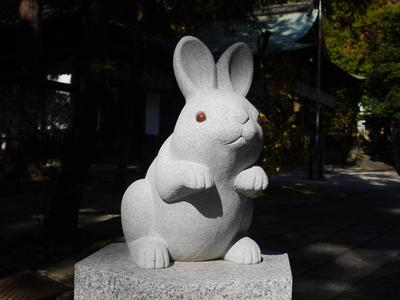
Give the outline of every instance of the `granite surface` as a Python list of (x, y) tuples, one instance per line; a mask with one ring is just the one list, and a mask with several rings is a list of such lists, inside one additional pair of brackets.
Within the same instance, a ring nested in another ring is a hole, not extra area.
[(287, 254), (262, 255), (262, 263), (251, 265), (234, 264), (225, 260), (197, 262), (173, 262), (170, 268), (154, 270), (138, 268), (133, 262), (125, 243), (111, 244), (76, 264), (75, 269), (75, 288), (74, 293), (75, 299), (222, 299), (291, 299), (292, 289), (292, 278), (289, 261)]
[(185, 36), (178, 43), (173, 54), (173, 68), (178, 85), (185, 99), (185, 105), (179, 115), (173, 132), (164, 142), (147, 171), (145, 177), (134, 182), (129, 186), (124, 194), (121, 205), (121, 217), (122, 227), (132, 258), (139, 267), (146, 269), (162, 269), (170, 266), (170, 259), (189, 262), (213, 260), (222, 257), (226, 260), (240, 264), (260, 264), (261, 254), (258, 244), (246, 235), (253, 217), (253, 203), (250, 197), (267, 188), (268, 178), (262, 167), (255, 165), (263, 148), (263, 134), (260, 115), (257, 109), (245, 98), (251, 85), (253, 74), (253, 57), (250, 49), (245, 43), (235, 43), (224, 52), (216, 63), (209, 49), (198, 39), (192, 36)]

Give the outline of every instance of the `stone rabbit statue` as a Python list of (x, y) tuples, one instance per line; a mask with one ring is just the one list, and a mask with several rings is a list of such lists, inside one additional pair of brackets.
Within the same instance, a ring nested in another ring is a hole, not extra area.
[(127, 189), (122, 199), (121, 214), (123, 231), (133, 260), (140, 268), (167, 268), (170, 264), (170, 259), (178, 261), (198, 261), (222, 259), (241, 264), (258, 264), (261, 260), (260, 249), (256, 242), (245, 235), (251, 223), (254, 206), (248, 196), (267, 187), (268, 179), (263, 169), (254, 165), (261, 151), (263, 134), (258, 122), (259, 112), (245, 97), (250, 87), (253, 74), (253, 63), (251, 49), (245, 43), (236, 43), (225, 51), (216, 64), (210, 51), (200, 40), (191, 36), (184, 36), (177, 45), (173, 57), (174, 72), (180, 89), (186, 100), (186, 104), (179, 116), (174, 131), (164, 143), (148, 170), (145, 178), (134, 182)]

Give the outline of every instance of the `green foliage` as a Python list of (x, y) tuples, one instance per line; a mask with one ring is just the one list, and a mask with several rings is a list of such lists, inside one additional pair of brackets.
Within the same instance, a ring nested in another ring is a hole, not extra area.
[(338, 162), (345, 163), (348, 155), (354, 146), (357, 139), (357, 122), (359, 110), (359, 102), (360, 96), (352, 89), (346, 88), (342, 88), (332, 92), (338, 101), (334, 110), (323, 110), (322, 119), (324, 123), (322, 127), (324, 132), (325, 142), (327, 146), (334, 147), (335, 151), (331, 155), (334, 162)]
[[(365, 13), (356, 17), (353, 26), (346, 28), (341, 27), (335, 18), (326, 21), (324, 25), (327, 49), (332, 60), (341, 67), (350, 72), (363, 75), (367, 78), (363, 85), (363, 94), (361, 100), (363, 111), (362, 118), (366, 118), (370, 141), (366, 142), (366, 149), (374, 158), (383, 160), (391, 163), (391, 143), (390, 138), (392, 129), (400, 120), (400, 5), (399, 1), (380, 0), (371, 2), (368, 6)], [(343, 14), (338, 9), (337, 14)]]
[(305, 143), (305, 137), (306, 135), (304, 127), (299, 118), (299, 114), (293, 111), (293, 105), (294, 101), (298, 100), (295, 96), (281, 88), (274, 87), (275, 93), (270, 93), (268, 101), (264, 102), (264, 106), (261, 105), (261, 111), (260, 115), (262, 128), (264, 133), (264, 145), (262, 155), (262, 165), (268, 173), (277, 173), (281, 171), (283, 166), (295, 166), (302, 165), (306, 160), (308, 152)]
[(368, 15), (371, 25), (366, 30), (369, 47), (369, 58), (373, 66), (366, 83), (365, 88), (365, 95), (363, 98), (363, 103), (368, 113), (381, 117), (390, 119), (400, 121), (400, 26), (400, 5), (389, 4), (373, 11)]
[(361, 31), (361, 27), (355, 25), (349, 28), (342, 28), (340, 24), (336, 23), (335, 18), (331, 19), (324, 19), (323, 27), (326, 47), (330, 58), (333, 62), (348, 72), (365, 76), (368, 75), (372, 67), (372, 63), (368, 60), (366, 60), (366, 54), (368, 50), (368, 44), (365, 38), (365, 34)]
[[(287, 54), (283, 56), (267, 56), (259, 62), (261, 68), (260, 72), (266, 81), (268, 93), (267, 107), (260, 107), (267, 117), (263, 126), (265, 139), (265, 144), (263, 152), (263, 165), (269, 172), (279, 172), (283, 165), (288, 166), (294, 166), (306, 163), (310, 145), (310, 136), (314, 135), (313, 123), (315, 118), (315, 113), (313, 105), (303, 109), (301, 113), (293, 113), (293, 101), (301, 101), (291, 94), (291, 89), (299, 78), (308, 82), (314, 82), (315, 73), (300, 63), (297, 58)], [(336, 27), (328, 26), (328, 38), (327, 43), (334, 61), (342, 60), (340, 65), (346, 66), (345, 70), (357, 73), (364, 67), (362, 62), (363, 58), (358, 51), (354, 51), (354, 46), (349, 43), (352, 37), (350, 28), (354, 21), (366, 11), (369, 1), (334, 0), (336, 1), (323, 1), (324, 14), (330, 18), (329, 26), (334, 23)], [(322, 119), (324, 123), (324, 136), (347, 153), (353, 146), (357, 130), (358, 101), (361, 96), (352, 94), (350, 89), (341, 89), (337, 91), (328, 91), (332, 94), (336, 94), (338, 104), (335, 110), (323, 109)], [(342, 35), (344, 30), (348, 35)], [(273, 1), (279, 3), (283, 1)]]
[(330, 123), (327, 127), (326, 134), (333, 136), (351, 136), (355, 134), (357, 130), (357, 117), (359, 109), (358, 108), (358, 97), (352, 93), (350, 89), (343, 88), (335, 91), (335, 95), (337, 100), (337, 104), (334, 110), (329, 110), (325, 111), (326, 115), (323, 117), (328, 117)]
[(326, 22), (324, 27), (326, 35), (326, 42), (330, 57), (337, 64), (351, 73), (355, 73), (363, 75), (367, 77), (364, 87), (364, 94), (362, 98), (362, 103), (366, 110), (366, 113), (399, 121), (400, 117), (400, 30), (400, 4), (389, 1), (378, 1), (370, 5), (365, 15), (357, 17), (354, 24), (351, 28), (342, 29), (335, 22), (334, 18)]
[(323, 1), (323, 11), (326, 16), (337, 26), (341, 28), (351, 28), (358, 18), (364, 14), (368, 7), (373, 1), (371, 0), (361, 0), (357, 1), (349, 0), (336, 0), (334, 1)]

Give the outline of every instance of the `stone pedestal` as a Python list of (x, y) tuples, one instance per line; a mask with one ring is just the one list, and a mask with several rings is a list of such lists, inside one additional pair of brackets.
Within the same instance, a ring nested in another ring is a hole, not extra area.
[(75, 269), (75, 299), (79, 300), (100, 299), (291, 299), (292, 291), (292, 277), (287, 254), (273, 255), (263, 255), (263, 260), (260, 264), (252, 265), (240, 265), (221, 260), (217, 261), (195, 262), (174, 262), (172, 266), (166, 269), (150, 270), (140, 269), (134, 265), (129, 255), (127, 246), (123, 243), (111, 244), (76, 264)]

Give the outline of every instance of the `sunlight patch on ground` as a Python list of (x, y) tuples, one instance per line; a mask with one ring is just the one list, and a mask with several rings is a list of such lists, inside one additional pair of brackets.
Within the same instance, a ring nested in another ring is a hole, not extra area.
[(338, 243), (322, 242), (315, 242), (305, 247), (306, 250), (316, 254), (337, 255), (346, 251), (350, 249), (346, 246)]
[(80, 215), (79, 220), (79, 226), (80, 228), (86, 226), (98, 223), (109, 221), (115, 218), (119, 218), (121, 216), (118, 214), (101, 214), (103, 215), (91, 216), (86, 216)]
[(381, 211), (388, 214), (395, 216), (400, 216), (400, 208), (383, 208), (379, 210)]
[(80, 209), (80, 213), (88, 213), (97, 212), (100, 210), (90, 207), (86, 208), (84, 208)]
[(309, 195), (313, 195), (317, 194), (313, 191), (309, 190), (304, 190), (300, 191), (302, 194)]

